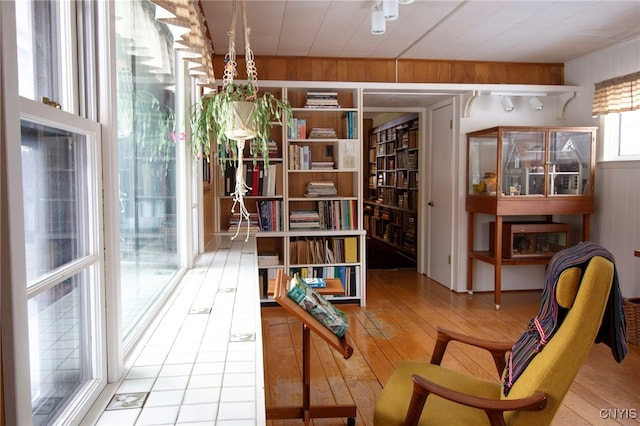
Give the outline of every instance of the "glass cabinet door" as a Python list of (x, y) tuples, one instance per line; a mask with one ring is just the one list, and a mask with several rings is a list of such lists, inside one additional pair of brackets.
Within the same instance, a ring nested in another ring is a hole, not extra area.
[(545, 131), (521, 130), (511, 131), (507, 130), (502, 135), (502, 187), (501, 195), (509, 196), (516, 195), (544, 195), (545, 183), (545, 165), (546, 161), (545, 136)]
[(591, 196), (593, 189), (593, 173), (595, 134), (595, 128), (569, 127), (561, 128), (539, 127), (497, 127), (474, 132), (468, 134), (468, 196), (512, 197)]
[(550, 131), (550, 138), (548, 173), (549, 183), (549, 195), (588, 195), (592, 194), (591, 171), (592, 133), (584, 131)]
[(497, 133), (469, 138), (468, 153), (468, 164), (469, 168), (468, 173), (468, 185), (469, 195), (488, 195), (495, 196), (497, 188), (497, 140)]

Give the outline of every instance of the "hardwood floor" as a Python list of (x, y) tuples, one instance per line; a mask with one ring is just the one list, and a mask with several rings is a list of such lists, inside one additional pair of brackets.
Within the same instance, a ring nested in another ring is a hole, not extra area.
[[(339, 305), (349, 316), (354, 352), (351, 358), (345, 359), (312, 333), (311, 378), (311, 404), (356, 404), (358, 411), (356, 425), (367, 426), (373, 425), (373, 409), (380, 391), (397, 364), (404, 359), (430, 359), (438, 325), (480, 337), (501, 340), (515, 341), (521, 334), (529, 319), (537, 313), (540, 301), (540, 292), (504, 292), (501, 311), (494, 310), (493, 295), (489, 293), (469, 295), (454, 293), (410, 269), (395, 270), (374, 270), (368, 272), (367, 306)], [(640, 349), (630, 344), (628, 356), (621, 364), (616, 363), (607, 345), (597, 344), (592, 349), (554, 420), (553, 425), (638, 425), (640, 421)], [(301, 357), (302, 327), (298, 321), (278, 306), (262, 308), (266, 406), (300, 405), (302, 400)], [(497, 381), (497, 374), (491, 358), (488, 354), (454, 343), (449, 348), (442, 365)], [(346, 419), (314, 419), (312, 425), (346, 424)], [(269, 421), (271, 425), (299, 425), (301, 420)], [(613, 415), (618, 419), (603, 419), (601, 409)]]

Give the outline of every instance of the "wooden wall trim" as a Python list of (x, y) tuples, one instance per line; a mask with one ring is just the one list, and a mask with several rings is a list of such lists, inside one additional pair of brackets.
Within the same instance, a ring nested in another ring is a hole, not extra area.
[[(470, 61), (399, 59), (335, 58), (262, 56), (254, 58), (260, 80), (309, 81), (336, 81), (359, 82), (400, 83), (483, 84), (564, 85), (564, 64), (547, 63), (476, 62)], [(224, 67), (224, 56), (214, 55), (213, 62), (217, 75), (221, 78)], [(244, 57), (238, 56), (237, 61), (238, 79), (246, 79)]]

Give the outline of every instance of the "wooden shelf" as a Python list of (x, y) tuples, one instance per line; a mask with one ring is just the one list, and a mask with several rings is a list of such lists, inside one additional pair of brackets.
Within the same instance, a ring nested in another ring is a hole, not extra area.
[[(512, 259), (504, 258), (501, 259), (501, 265), (545, 265), (549, 263), (550, 258), (546, 257), (544, 258), (540, 257), (538, 258), (531, 257), (527, 258), (516, 258)], [(474, 251), (469, 254), (471, 258), (483, 261), (490, 264), (496, 264), (496, 258), (494, 253), (489, 251)]]

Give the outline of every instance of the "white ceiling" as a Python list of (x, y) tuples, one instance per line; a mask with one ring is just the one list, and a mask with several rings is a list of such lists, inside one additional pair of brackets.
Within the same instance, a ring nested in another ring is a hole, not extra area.
[[(452, 1), (417, 0), (411, 4), (399, 6), (400, 18), (386, 23), (387, 31), (382, 35), (372, 35), (370, 18), (374, 0), (246, 0), (246, 13), (248, 24), (251, 29), (250, 43), (255, 55), (331, 57), (438, 59), (484, 61), (562, 63), (640, 34), (640, 1), (490, 1), (486, 0)], [(217, 54), (226, 54), (232, 2), (228, 0), (203, 0), (205, 14)], [(240, 0), (238, 3), (236, 49), (239, 54), (244, 52), (244, 40), (241, 28)]]
[[(375, 0), (246, 0), (246, 17), (251, 30), (250, 43), (255, 56), (287, 56), (415, 59), (551, 63), (562, 63), (640, 34), (640, 1), (547, 1), (447, 0), (443, 1), (417, 0), (411, 4), (399, 6), (399, 19), (386, 22), (386, 34), (371, 35), (371, 13)], [(232, 0), (202, 0), (203, 6), (216, 54), (225, 55), (228, 49)], [(380, 93), (367, 95), (365, 104), (382, 108), (413, 105), (425, 106), (446, 98), (446, 94), (433, 95)], [(241, 6), (242, 0), (237, 1), (236, 50), (238, 56), (244, 53)]]

